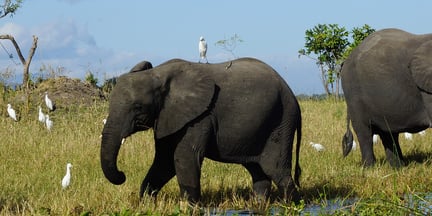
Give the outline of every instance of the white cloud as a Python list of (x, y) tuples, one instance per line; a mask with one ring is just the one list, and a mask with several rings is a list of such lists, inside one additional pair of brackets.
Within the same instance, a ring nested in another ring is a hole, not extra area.
[[(136, 59), (137, 54), (123, 51), (116, 51), (109, 48), (103, 48), (98, 46), (95, 38), (88, 30), (86, 25), (79, 25), (75, 22), (71, 20), (56, 20), (56, 21), (36, 26), (29, 28), (11, 23), (7, 23), (0, 27), (0, 34), (10, 34), (14, 36), (25, 58), (27, 58), (27, 55), (33, 41), (32, 35), (36, 35), (38, 38), (37, 48), (31, 64), (31, 72), (37, 73), (39, 69), (42, 65), (49, 66), (53, 68), (63, 67), (68, 71), (67, 76), (79, 78), (83, 78), (88, 70), (97, 73), (99, 80), (116, 76), (127, 70), (136, 63)], [(0, 50), (0, 70), (4, 70), (7, 68), (14, 68), (18, 74), (22, 70), (22, 65), (15, 65), (4, 52)], [(1, 41), (9, 52), (13, 54), (15, 63), (20, 61), (16, 56), (16, 52), (11, 42)]]

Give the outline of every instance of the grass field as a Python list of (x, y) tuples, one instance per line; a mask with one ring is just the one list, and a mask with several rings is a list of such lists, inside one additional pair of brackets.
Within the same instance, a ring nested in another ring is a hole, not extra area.
[[(119, 154), (119, 168), (125, 172), (127, 180), (123, 185), (117, 186), (111, 184), (104, 177), (99, 163), (100, 134), (103, 127), (102, 120), (107, 115), (107, 103), (102, 103), (87, 107), (72, 107), (67, 110), (59, 109), (49, 115), (54, 123), (52, 131), (48, 131), (37, 119), (36, 106), (29, 116), (22, 116), (20, 122), (14, 122), (4, 114), (0, 120), (0, 174), (0, 215), (7, 215), (135, 215), (139, 214), (164, 215), (180, 215), (195, 214), (196, 209), (181, 207), (179, 200), (179, 191), (175, 177), (160, 192), (157, 201), (147, 197), (140, 201), (138, 195), (140, 185), (153, 159), (153, 136), (151, 131), (137, 133), (125, 141)], [(301, 178), (301, 190), (305, 204), (312, 203), (321, 204), (330, 199), (355, 197), (359, 200), (339, 214), (383, 214), (387, 213), (406, 214), (420, 214), (415, 207), (408, 206), (404, 195), (431, 192), (432, 184), (431, 158), (432, 152), (432, 132), (427, 131), (425, 136), (415, 135), (412, 141), (401, 139), (401, 147), (408, 162), (407, 166), (397, 170), (391, 168), (385, 160), (382, 144), (378, 142), (374, 149), (378, 160), (376, 167), (364, 169), (360, 166), (360, 152), (358, 148), (346, 158), (342, 158), (341, 139), (345, 131), (346, 108), (344, 102), (330, 100), (320, 101), (307, 100), (300, 101), (303, 121), (303, 135), (300, 161), (303, 172)], [(301, 210), (304, 205), (293, 207), (274, 199), (269, 203), (258, 203), (251, 198), (251, 178), (241, 166), (221, 163), (205, 160), (202, 172), (202, 207), (225, 209), (253, 209), (264, 214), (270, 214), (270, 208), (281, 208), (280, 214), (292, 214)], [(71, 186), (64, 191), (60, 183), (65, 171), (67, 162), (73, 163)], [(312, 141), (323, 144), (327, 150), (317, 153), (308, 143)]]

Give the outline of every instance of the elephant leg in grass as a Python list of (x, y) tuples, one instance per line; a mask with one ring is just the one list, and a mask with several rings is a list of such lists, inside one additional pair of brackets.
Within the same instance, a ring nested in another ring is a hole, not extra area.
[(257, 195), (259, 199), (264, 198), (262, 199), (267, 199), (269, 196), (271, 188), (271, 179), (266, 175), (262, 169), (259, 164), (253, 163), (249, 163), (243, 165), (248, 171), (252, 177), (253, 184), (253, 188), (255, 195)]
[(174, 143), (170, 142), (171, 140), (166, 139), (164, 140), (157, 140), (155, 146), (155, 157), (153, 163), (150, 168), (148, 172), (141, 185), (140, 193), (140, 197), (144, 197), (143, 196), (145, 192), (152, 196), (156, 196), (158, 192), (169, 180), (175, 176), (174, 159), (173, 161), (174, 155), (174, 148), (173, 147)]
[[(287, 156), (291, 154), (293, 147), (292, 145), (281, 145), (280, 142), (293, 143), (294, 137), (294, 132), (287, 132), (286, 127), (296, 127), (289, 125), (285, 125), (273, 131), (268, 139), (264, 149), (259, 163), (264, 173), (272, 179), (278, 187), (278, 191), (282, 194), (285, 201), (294, 201), (296, 202), (300, 200), (300, 196), (295, 186), (295, 183), (291, 176), (292, 160), (286, 160)], [(293, 200), (286, 200), (290, 197)]]
[(373, 149), (373, 135), (371, 131), (370, 127), (367, 126), (361, 123), (359, 124), (358, 125), (356, 121), (352, 121), (352, 125), (357, 134), (357, 136), (359, 143), (361, 153), (362, 157), (362, 162), (363, 166), (368, 167), (369, 167), (375, 164), (376, 160)]
[(203, 162), (206, 145), (210, 142), (210, 138), (213, 134), (211, 124), (209, 120), (204, 118), (200, 121), (193, 124), (193, 126), (187, 127), (185, 134), (179, 142), (174, 153), (174, 162), (176, 175), (180, 189), (181, 196), (187, 198), (191, 202), (197, 202), (201, 196), (200, 179), (202, 162)]
[(404, 164), (402, 152), (399, 143), (399, 134), (397, 133), (384, 133), (381, 137), (384, 147), (387, 161), (389, 162), (392, 167), (399, 167), (404, 166)]

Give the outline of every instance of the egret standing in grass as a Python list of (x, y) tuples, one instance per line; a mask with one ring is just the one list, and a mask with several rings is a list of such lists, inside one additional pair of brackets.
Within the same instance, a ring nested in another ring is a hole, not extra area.
[(201, 63), (201, 59), (205, 59), (207, 64), (208, 62), (206, 55), (207, 49), (207, 44), (203, 36), (200, 37), (199, 46), (199, 50), (200, 58), (199, 63)]
[(70, 185), (71, 177), (71, 171), (72, 165), (71, 163), (67, 163), (66, 168), (66, 173), (61, 182), (63, 190), (64, 189), (65, 189)]
[(413, 136), (413, 134), (408, 132), (405, 132), (404, 135), (405, 139), (410, 140), (412, 140)]
[(320, 152), (325, 150), (324, 146), (318, 143), (315, 143), (311, 142), (309, 143), (316, 151)]
[(49, 110), (50, 111), (54, 111), (55, 107), (54, 103), (52, 101), (48, 96), (48, 92), (45, 92), (45, 103)]
[(16, 113), (14, 109), (12, 108), (11, 104), (7, 104), (7, 111), (9, 116), (15, 121), (17, 121)]
[(42, 110), (41, 106), (38, 106), (38, 119), (41, 123), (45, 123), (45, 115), (42, 111)]
[(49, 115), (45, 115), (45, 123), (48, 130), (50, 131), (53, 125), (53, 123), (51, 119), (50, 121)]

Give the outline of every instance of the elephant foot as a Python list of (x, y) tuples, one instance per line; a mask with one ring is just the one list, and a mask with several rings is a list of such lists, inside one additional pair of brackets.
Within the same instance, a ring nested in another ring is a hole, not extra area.
[(388, 161), (393, 168), (400, 168), (404, 166), (405, 166), (405, 164), (404, 160), (399, 158), (400, 157), (391, 157), (386, 159), (388, 160)]

